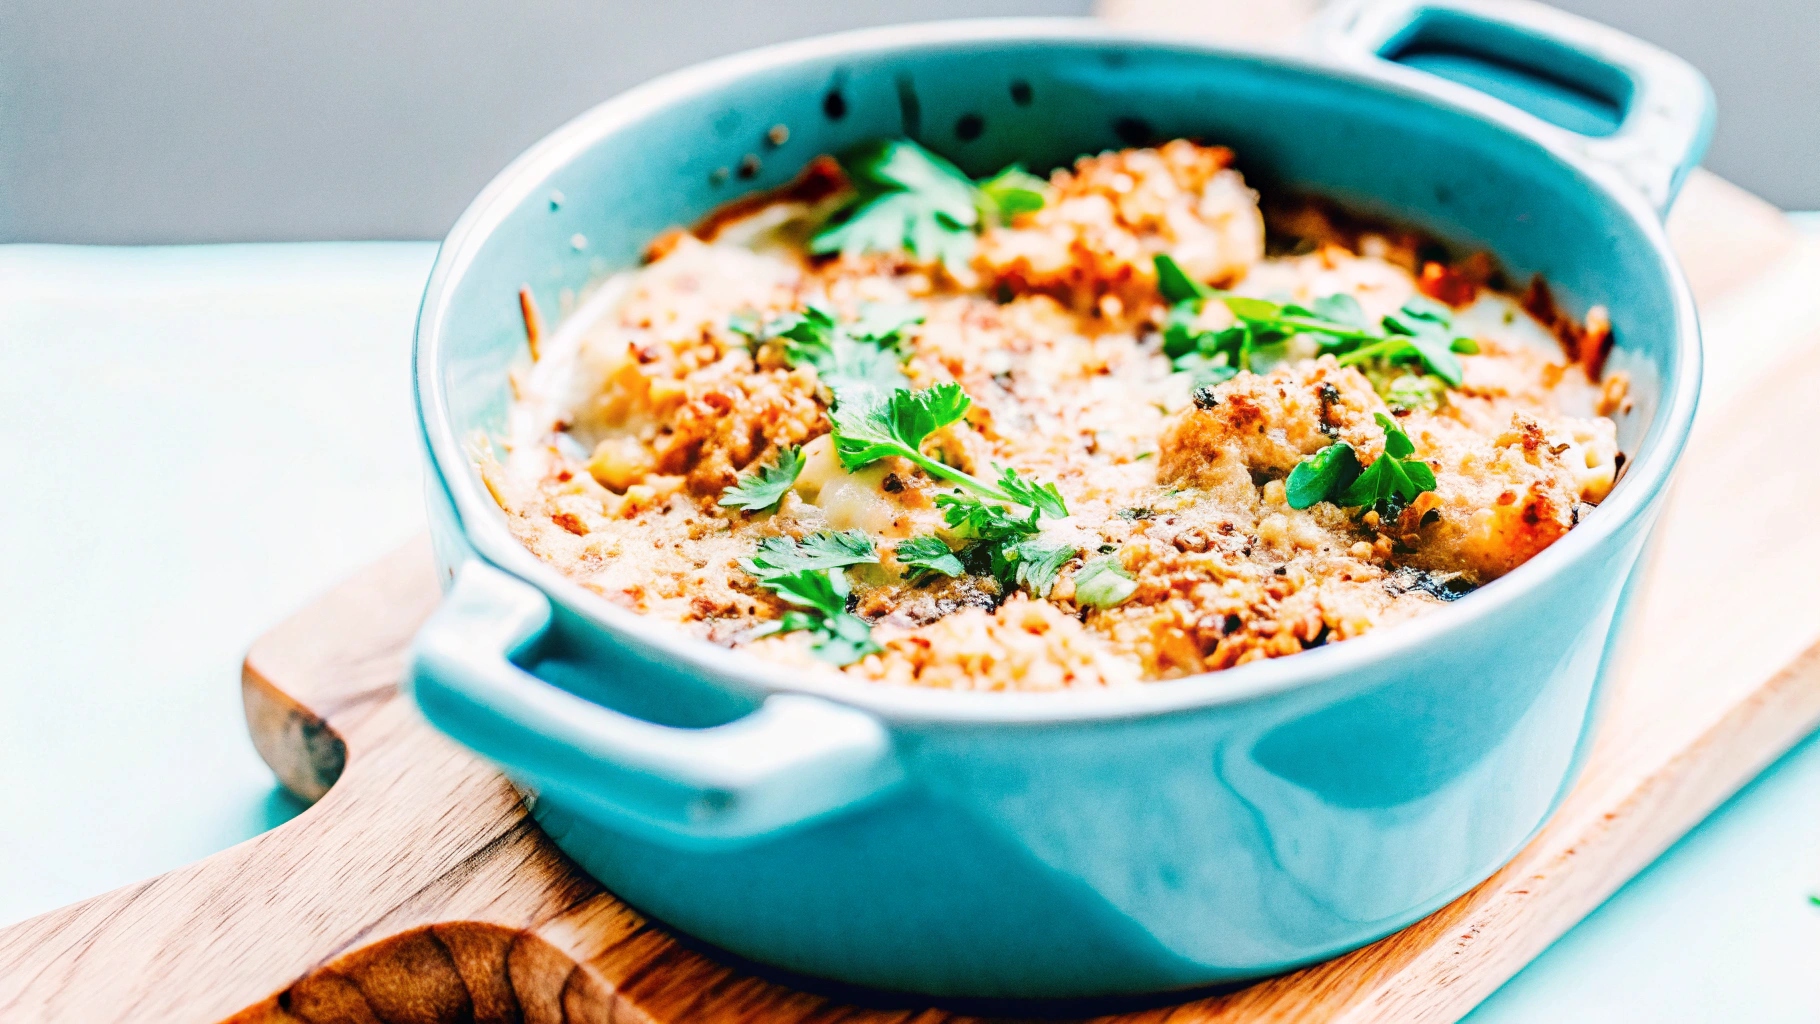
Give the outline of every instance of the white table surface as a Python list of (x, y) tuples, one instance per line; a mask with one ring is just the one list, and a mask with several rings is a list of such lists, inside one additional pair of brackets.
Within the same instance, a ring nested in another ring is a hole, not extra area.
[[(135, 249), (0, 246), (0, 780), (0, 926), (179, 866), (270, 828), (301, 810), (276, 784), (246, 739), (237, 669), (248, 643), (313, 596), (421, 529), (420, 480), (407, 377), (411, 327), (435, 246), (424, 242)], [(1474, 1024), (1541, 1021), (1820, 1021), (1820, 908), (1808, 900), (1820, 887), (1820, 740), (1810, 738), (1482, 1005)], [(1708, 400), (1723, 403), (1767, 358), (1761, 320), (1806, 312), (1769, 294), (1820, 296), (1820, 223), (1810, 221), (1811, 241), (1765, 293), (1736, 299), (1708, 315)]]

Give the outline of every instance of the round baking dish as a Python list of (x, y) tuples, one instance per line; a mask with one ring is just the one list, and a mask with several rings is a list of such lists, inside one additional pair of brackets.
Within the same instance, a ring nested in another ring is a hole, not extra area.
[[(424, 297), (415, 350), (418, 409), (429, 456), (428, 505), (448, 598), (417, 638), (409, 681), (427, 718), (534, 793), (534, 812), (555, 843), (616, 893), (668, 925), (755, 962), (848, 983), (936, 995), (1031, 998), (1157, 992), (1256, 977), (1336, 954), (1409, 924), (1487, 877), (1533, 834), (1575, 777), (1630, 580), (1694, 415), (1700, 374), (1698, 323), (1659, 220), (1709, 135), (1710, 92), (1684, 62), (1610, 30), (1528, 2), (1388, 2), (1341, 5), (1293, 52), (1223, 49), (1072, 21), (970, 21), (849, 33), (737, 55), (663, 78), (594, 109), (535, 146), (485, 189), (445, 242)], [(1018, 159), (1038, 169), (1145, 140), (1189, 135), (1233, 146), (1254, 183), (1316, 193), (1495, 254), (1518, 280), (1541, 272), (1570, 312), (1605, 303), (1617, 332), (1610, 365), (1631, 375), (1635, 407), (1619, 421), (1629, 472), (1587, 521), (1515, 572), (1420, 620), (1329, 647), (1206, 676), (1091, 692), (989, 694), (888, 687), (809, 677), (684, 636), (588, 593), (518, 545), (474, 469), (467, 446), (502, 427), (513, 367), (527, 358), (514, 295), (528, 281), (545, 309), (568, 308), (589, 279), (635, 263), (645, 241), (748, 190), (784, 183), (813, 155), (901, 134), (918, 138), (978, 175)]]

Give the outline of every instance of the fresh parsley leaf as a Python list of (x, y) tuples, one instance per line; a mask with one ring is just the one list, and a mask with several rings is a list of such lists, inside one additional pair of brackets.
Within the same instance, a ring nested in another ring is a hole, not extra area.
[(962, 575), (965, 570), (963, 563), (938, 536), (929, 535), (910, 538), (899, 543), (894, 551), (897, 561), (909, 570), (908, 577), (911, 582), (918, 582), (936, 573), (952, 578)]
[(1376, 419), (1385, 432), (1384, 453), (1361, 471), (1355, 450), (1343, 441), (1330, 445), (1298, 463), (1286, 483), (1286, 497), (1292, 508), (1303, 509), (1323, 500), (1345, 507), (1379, 508), (1392, 516), (1423, 492), (1435, 490), (1436, 482), (1431, 466), (1413, 457), (1414, 445), (1393, 419), (1377, 412)]
[(912, 142), (899, 140), (868, 145), (848, 155), (841, 163), (856, 188), (856, 199), (833, 216), (810, 240), (810, 251), (819, 254), (838, 252), (845, 255), (906, 250), (921, 258), (957, 265), (972, 257), (973, 229), (979, 220), (976, 186), (955, 166)]
[(850, 530), (837, 533), (824, 530), (810, 534), (799, 541), (787, 536), (768, 537), (760, 541), (754, 554), (741, 561), (742, 568), (763, 581), (773, 576), (877, 562), (879, 558), (871, 538), (859, 530)]
[(936, 496), (936, 504), (941, 508), (951, 537), (966, 542), (960, 553), (962, 564), (978, 574), (994, 576), (1007, 590), (1018, 585), (1039, 597), (1048, 595), (1063, 565), (1076, 555), (1074, 546), (1038, 538), (1040, 509), (1031, 506), (1027, 516), (1019, 516), (1003, 506), (984, 502), (976, 495), (958, 492)]
[(852, 338), (884, 347), (903, 348), (905, 335), (909, 328), (924, 323), (925, 313), (921, 306), (914, 303), (878, 303), (865, 303), (860, 307), (858, 318), (846, 328)]
[(957, 383), (944, 382), (923, 390), (898, 389), (886, 395), (872, 395), (859, 402), (841, 402), (831, 413), (837, 454), (846, 470), (854, 471), (890, 455), (906, 458), (937, 476), (950, 477), (959, 472), (922, 455), (919, 447), (929, 434), (963, 418), (972, 401)]
[(1039, 484), (1032, 479), (1020, 476), (1014, 468), (1007, 466), (999, 466), (1001, 475), (997, 485), (998, 490), (1012, 501), (1055, 519), (1066, 518), (1069, 514), (1064, 500), (1054, 483)]
[(1445, 307), (1417, 295), (1411, 298), (1398, 312), (1382, 318), (1382, 339), (1363, 343), (1328, 345), (1325, 350), (1337, 354), (1342, 365), (1352, 365), (1372, 359), (1400, 362), (1415, 362), (1451, 386), (1458, 387), (1463, 381), (1463, 368), (1455, 353), (1472, 353), (1478, 350), (1477, 342), (1459, 335), (1452, 329), (1452, 313)]
[(952, 535), (958, 540), (998, 542), (1019, 539), (1039, 533), (1039, 510), (1031, 509), (1027, 517), (1020, 517), (1002, 505), (988, 504), (976, 495), (958, 492), (936, 495), (935, 504), (943, 510), (944, 521)]
[(1176, 372), (1190, 374), (1190, 388), (1197, 389), (1222, 383), (1236, 376), (1239, 371), (1234, 367), (1227, 364), (1227, 355), (1208, 356), (1194, 351), (1173, 360)]
[(1007, 223), (1020, 214), (1039, 210), (1044, 206), (1047, 181), (1025, 171), (1021, 165), (1014, 163), (993, 176), (978, 183), (982, 213), (991, 220), (1001, 223)]
[(1380, 412), (1373, 415), (1386, 433), (1384, 449), (1386, 454), (1393, 458), (1403, 459), (1414, 453), (1413, 443), (1394, 421)]
[(741, 477), (736, 483), (725, 490), (718, 502), (719, 506), (743, 509), (747, 511), (762, 511), (774, 508), (794, 484), (801, 471), (803, 464), (799, 446), (779, 449), (777, 461)]
[(1062, 567), (1077, 554), (1075, 547), (1070, 544), (1031, 539), (1017, 543), (1015, 551), (1015, 582), (1037, 597), (1047, 597), (1053, 588)]
[(846, 610), (846, 602), (852, 590), (839, 568), (823, 569), (805, 569), (760, 577), (760, 582), (783, 600), (800, 608), (787, 611), (780, 619), (761, 627), (754, 635), (759, 636), (798, 631), (812, 631), (812, 648), (818, 656), (837, 665), (847, 665), (881, 649), (871, 638), (869, 624)]
[(871, 396), (862, 401), (838, 403), (830, 414), (837, 455), (846, 469), (853, 472), (886, 457), (902, 457), (936, 478), (955, 483), (978, 495), (1030, 509), (1030, 523), (1040, 514), (1062, 519), (1068, 515), (1064, 499), (1053, 483), (1041, 484), (1019, 475), (1014, 468), (1001, 466), (999, 481), (994, 485), (921, 453), (920, 446), (931, 433), (961, 420), (972, 402), (960, 385), (946, 382), (916, 391), (900, 389), (887, 396)]
[(1348, 327), (1363, 330), (1369, 326), (1365, 313), (1356, 299), (1352, 295), (1344, 293), (1337, 293), (1315, 300), (1310, 311), (1315, 316)]
[(832, 311), (811, 302), (799, 313), (787, 313), (751, 330), (748, 322), (729, 321), (729, 328), (747, 335), (758, 346), (774, 339), (781, 342), (785, 361), (793, 366), (812, 365), (820, 381), (837, 396), (865, 391), (888, 391), (909, 384), (900, 367), (908, 353), (902, 334), (923, 318), (916, 307), (876, 304), (862, 307), (859, 319), (849, 325), (840, 324)]
[(1294, 509), (1306, 509), (1336, 493), (1344, 492), (1360, 474), (1360, 467), (1356, 454), (1350, 445), (1340, 442), (1328, 446), (1299, 462), (1290, 473), (1286, 483), (1286, 496), (1288, 504)]
[(1073, 576), (1076, 603), (1087, 607), (1108, 608), (1124, 603), (1136, 592), (1137, 584), (1115, 556), (1107, 555), (1088, 560)]
[[(1250, 368), (1253, 351), (1284, 343), (1296, 334), (1313, 333), (1352, 344), (1381, 337), (1363, 327), (1364, 314), (1355, 299), (1342, 293), (1320, 299), (1309, 308), (1217, 292), (1193, 279), (1167, 253), (1154, 256), (1159, 292), (1172, 305), (1163, 331), (1163, 350), (1179, 372), (1191, 373), (1195, 388), (1218, 383)], [(1206, 302), (1217, 297), (1235, 317), (1233, 325), (1217, 331), (1201, 330), (1197, 323)]]
[(1191, 302), (1199, 303), (1213, 296), (1214, 291), (1188, 275), (1171, 256), (1165, 253), (1160, 253), (1152, 257), (1158, 281), (1158, 289), (1167, 304), (1175, 306)]
[(730, 314), (727, 325), (729, 330), (745, 337), (749, 346), (755, 347), (765, 339), (763, 323), (755, 310), (741, 310)]
[(906, 250), (923, 260), (937, 260), (953, 268), (963, 265), (973, 256), (975, 231), (990, 219), (1002, 220), (1042, 206), (1044, 182), (1014, 165), (978, 185), (947, 160), (908, 140), (894, 140), (865, 145), (844, 157), (841, 164), (855, 187), (855, 199), (839, 210), (811, 237), (809, 250), (817, 255), (838, 252), (845, 255)]
[(1404, 432), (1388, 416), (1378, 413), (1375, 417), (1386, 433), (1384, 453), (1360, 474), (1338, 497), (1329, 499), (1342, 506), (1382, 508), (1386, 514), (1395, 514), (1420, 494), (1435, 489), (1436, 482), (1432, 469), (1426, 463), (1409, 457), (1415, 452), (1413, 444)]

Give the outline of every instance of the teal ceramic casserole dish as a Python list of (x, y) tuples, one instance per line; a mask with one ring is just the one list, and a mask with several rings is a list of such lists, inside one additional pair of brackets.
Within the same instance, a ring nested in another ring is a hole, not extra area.
[[(1339, 953), (1409, 924), (1486, 878), (1533, 835), (1575, 777), (1627, 592), (1694, 414), (1701, 361), (1695, 312), (1660, 220), (1710, 132), (1710, 92), (1687, 64), (1608, 29), (1526, 2), (1342, 4), (1293, 52), (1224, 49), (1073, 21), (972, 21), (859, 32), (761, 50), (670, 75), (592, 110), (533, 148), (487, 188), (445, 242), (424, 298), (414, 355), (433, 535), (449, 598), (417, 637), (409, 679), (426, 717), (534, 793), (533, 812), (554, 842), (622, 898), (673, 928), (761, 965), (857, 985), (946, 996), (1069, 997), (1158, 992), (1258, 977)], [(1234, 147), (1251, 176), (1415, 224), (1456, 243), (1493, 252), (1518, 279), (1541, 272), (1570, 312), (1605, 303), (1617, 332), (1611, 365), (1630, 374), (1635, 407), (1619, 421), (1629, 472), (1589, 520), (1510, 575), (1418, 620), (1343, 643), (1211, 675), (1096, 692), (1001, 694), (921, 690), (816, 679), (672, 632), (587, 592), (518, 545), (473, 467), (466, 445), (504, 424), (511, 368), (527, 359), (514, 293), (527, 281), (547, 310), (600, 274), (634, 264), (647, 240), (748, 190), (784, 183), (811, 157), (879, 137), (913, 136), (979, 175), (1016, 160), (1040, 169), (1129, 143), (1131, 135), (1200, 137)]]

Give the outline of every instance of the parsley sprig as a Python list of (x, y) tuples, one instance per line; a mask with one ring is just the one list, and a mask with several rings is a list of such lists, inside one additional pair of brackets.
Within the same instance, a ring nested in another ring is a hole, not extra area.
[[(1414, 296), (1395, 314), (1383, 317), (1377, 326), (1370, 325), (1356, 299), (1343, 293), (1322, 297), (1307, 307), (1217, 292), (1191, 277), (1166, 253), (1154, 256), (1160, 294), (1171, 306), (1164, 332), (1164, 351), (1179, 371), (1193, 373), (1196, 386), (1219, 382), (1250, 368), (1256, 350), (1276, 346), (1301, 333), (1321, 336), (1321, 354), (1334, 354), (1343, 366), (1379, 359), (1392, 363), (1413, 363), (1455, 388), (1463, 382), (1463, 369), (1455, 353), (1478, 352), (1476, 343), (1453, 332), (1450, 312), (1442, 305)], [(1198, 329), (1195, 324), (1207, 300), (1218, 298), (1234, 316), (1234, 324), (1217, 332)]]
[(812, 650), (820, 657), (836, 665), (845, 666), (881, 649), (871, 636), (869, 626), (865, 620), (847, 611), (846, 606), (851, 589), (843, 574), (837, 570), (805, 570), (764, 579), (762, 582), (783, 600), (798, 607), (789, 609), (778, 619), (764, 624), (754, 633), (754, 637), (800, 631), (810, 631)]
[(965, 566), (944, 541), (932, 534), (905, 539), (896, 546), (894, 553), (897, 561), (909, 570), (907, 577), (913, 584), (938, 574), (952, 578), (962, 575), (965, 571)]
[(742, 567), (762, 581), (772, 575), (815, 569), (842, 568), (854, 565), (876, 563), (879, 559), (871, 537), (858, 530), (835, 532), (823, 530), (812, 533), (800, 540), (785, 536), (768, 537), (760, 541), (754, 554), (741, 560)]
[(1009, 467), (1001, 467), (997, 482), (988, 482), (922, 453), (919, 447), (932, 432), (962, 420), (972, 401), (958, 383), (944, 382), (922, 390), (899, 389), (887, 394), (870, 394), (839, 402), (830, 414), (837, 456), (848, 471), (855, 471), (887, 457), (903, 457), (933, 477), (954, 483), (980, 496), (1026, 507), (1057, 519), (1068, 516), (1064, 499), (1053, 483), (1039, 484)]
[(994, 577), (1005, 592), (1020, 586), (1037, 596), (1046, 597), (1053, 587), (1062, 567), (1077, 554), (1074, 545), (1040, 538), (1039, 509), (1031, 508), (1022, 517), (1001, 505), (989, 504), (975, 495), (958, 491), (935, 497), (950, 535), (964, 543), (957, 558), (972, 573)]
[(740, 478), (736, 483), (725, 490), (717, 503), (721, 506), (756, 512), (774, 508), (791, 488), (800, 474), (803, 464), (800, 446), (779, 449), (776, 461)]
[(852, 254), (906, 250), (924, 260), (938, 260), (951, 268), (964, 266), (973, 256), (976, 230), (991, 220), (1005, 221), (1016, 214), (1042, 208), (1046, 183), (1015, 164), (978, 184), (947, 160), (908, 140), (890, 140), (865, 145), (843, 157), (842, 166), (855, 188), (855, 197), (840, 209), (810, 238), (810, 252)]
[(851, 588), (842, 571), (848, 566), (878, 562), (878, 555), (871, 539), (859, 530), (839, 532), (819, 531), (799, 540), (784, 536), (764, 538), (753, 555), (740, 561), (743, 568), (785, 602), (795, 606), (778, 619), (761, 626), (754, 636), (800, 631), (812, 632), (811, 645), (817, 655), (837, 665), (847, 665), (881, 649), (871, 638), (869, 624), (846, 609)]
[(786, 313), (761, 323), (750, 313), (729, 318), (729, 329), (746, 336), (756, 347), (777, 339), (782, 344), (785, 361), (792, 366), (808, 365), (816, 369), (819, 381), (836, 395), (870, 390), (887, 391), (909, 385), (900, 367), (910, 354), (905, 335), (909, 328), (924, 321), (923, 311), (914, 305), (876, 303), (862, 306), (858, 320), (843, 325), (829, 308), (811, 302), (800, 312)]
[(1286, 498), (1292, 508), (1303, 509), (1325, 500), (1343, 507), (1377, 508), (1382, 515), (1393, 516), (1423, 492), (1435, 490), (1436, 482), (1432, 468), (1413, 456), (1414, 444), (1391, 418), (1377, 412), (1376, 419), (1385, 432), (1384, 453), (1362, 470), (1355, 451), (1343, 441), (1330, 445), (1298, 463), (1286, 481)]

